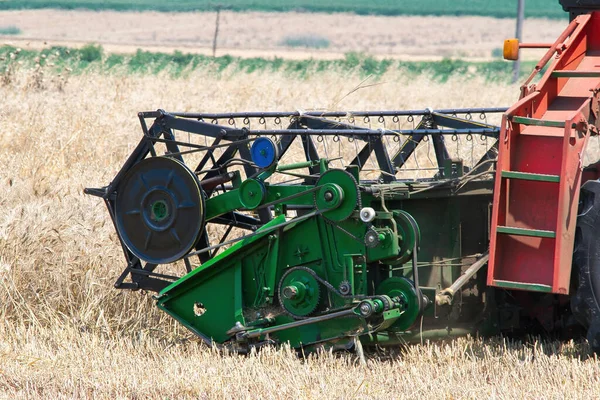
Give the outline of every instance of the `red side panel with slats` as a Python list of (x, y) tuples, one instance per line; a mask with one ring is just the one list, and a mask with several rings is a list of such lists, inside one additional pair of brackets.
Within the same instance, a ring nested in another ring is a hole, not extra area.
[(567, 29), (566, 40), (560, 39), (549, 52), (557, 50), (559, 54), (535, 88), (524, 91), (522, 97), (504, 116), (500, 138), (494, 195), (488, 275), (488, 285), (506, 288), (568, 294), (579, 191), (582, 177), (582, 156), (589, 133), (587, 128), (592, 100), (596, 101), (593, 90), (600, 86), (600, 12), (577, 17)]

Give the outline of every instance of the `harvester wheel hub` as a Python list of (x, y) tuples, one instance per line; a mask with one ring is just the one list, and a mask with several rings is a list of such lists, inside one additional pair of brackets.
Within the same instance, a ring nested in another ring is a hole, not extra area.
[(185, 165), (176, 160), (166, 157), (151, 157), (140, 162), (132, 167), (118, 186), (115, 204), (115, 222), (122, 241), (135, 256), (144, 261), (159, 264), (174, 262), (187, 254), (194, 246), (204, 225), (204, 198), (197, 178)]
[(169, 216), (168, 208), (166, 202), (162, 200), (158, 200), (153, 203), (151, 209), (151, 215), (152, 219), (158, 222), (162, 221), (163, 220)]
[(150, 231), (160, 232), (166, 230), (172, 225), (176, 217), (177, 211), (177, 200), (171, 190), (159, 187), (155, 187), (147, 191), (143, 196), (141, 202), (142, 220)]

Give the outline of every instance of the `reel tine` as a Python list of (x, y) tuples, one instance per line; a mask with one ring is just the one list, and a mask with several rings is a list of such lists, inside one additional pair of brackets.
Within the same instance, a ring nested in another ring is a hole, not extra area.
[[(427, 135), (423, 138), (427, 143), (427, 157), (429, 161), (431, 166), (435, 166), (435, 164), (431, 158), (431, 141), (432, 141), (429, 137), (429, 135)], [(426, 139), (428, 140), (425, 140)]]
[(470, 169), (472, 169), (475, 163), (474, 154), (474, 147), (475, 149), (473, 137), (471, 134), (468, 134), (466, 138), (466, 140), (470, 142), (470, 152), (471, 162), (469, 166)]
[(356, 138), (353, 138), (353, 142), (355, 147), (355, 159), (359, 160), (358, 161), (358, 165), (359, 171), (361, 171), (363, 166), (361, 164), (360, 157), (358, 157), (359, 153), (360, 152), (358, 148), (358, 144)]

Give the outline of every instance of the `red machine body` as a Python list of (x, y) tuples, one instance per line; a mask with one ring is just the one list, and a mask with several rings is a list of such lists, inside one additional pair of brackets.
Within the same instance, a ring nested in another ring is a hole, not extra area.
[[(597, 134), (596, 120), (599, 106), (600, 74), (600, 11), (576, 16), (564, 32), (550, 48), (522, 87), (520, 100), (506, 112), (503, 118), (499, 143), (499, 153), (496, 174), (491, 230), (490, 253), (487, 284), (495, 287), (561, 294), (569, 293), (579, 191), (583, 178), (583, 155), (589, 135)], [(539, 83), (531, 84), (533, 79), (554, 56), (554, 61), (545, 71)], [(596, 174), (588, 174), (590, 179)]]

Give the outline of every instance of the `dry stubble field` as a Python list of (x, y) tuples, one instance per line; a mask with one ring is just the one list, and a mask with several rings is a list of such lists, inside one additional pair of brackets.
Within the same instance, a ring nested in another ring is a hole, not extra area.
[(100, 200), (82, 195), (83, 187), (107, 184), (140, 137), (136, 111), (160, 108), (185, 111), (287, 110), (301, 108), (386, 109), (506, 105), (514, 100), (518, 89), (510, 85), (454, 80), (444, 84), (433, 83), (425, 77), (408, 80), (394, 72), (380, 78), (384, 84), (362, 89), (338, 102), (362, 79), (357, 75), (316, 74), (302, 80), (275, 73), (231, 74), (226, 71), (219, 79), (211, 72), (194, 71), (187, 79), (92, 73), (69, 77), (65, 85), (49, 74), (38, 80), (31, 71), (20, 71), (0, 88), (0, 206), (0, 398), (43, 398), (368, 398), (588, 398), (600, 396), (600, 363), (587, 355), (585, 344), (540, 342), (533, 339), (524, 344), (502, 340), (463, 339), (452, 342), (420, 345), (382, 354), (370, 354), (367, 365), (362, 367), (352, 354), (326, 354), (302, 360), (289, 350), (266, 349), (250, 356), (222, 355), (204, 346), (154, 308), (150, 295), (113, 290), (112, 283), (124, 264), (111, 223)]

